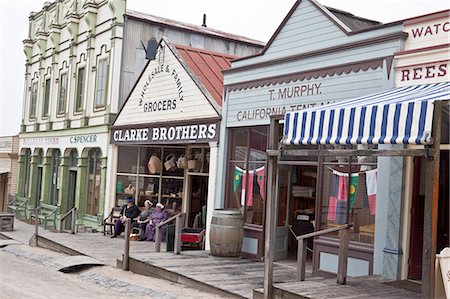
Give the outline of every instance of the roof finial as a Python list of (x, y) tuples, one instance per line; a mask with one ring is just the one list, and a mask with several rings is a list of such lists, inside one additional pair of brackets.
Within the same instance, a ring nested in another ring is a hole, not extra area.
[(206, 22), (206, 14), (203, 14), (203, 22), (202, 26), (205, 27), (207, 27)]

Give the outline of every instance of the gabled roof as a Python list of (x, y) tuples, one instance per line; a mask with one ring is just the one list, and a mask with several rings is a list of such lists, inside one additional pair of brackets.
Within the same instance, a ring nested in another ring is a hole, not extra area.
[(350, 30), (355, 31), (362, 30), (375, 26), (381, 25), (382, 23), (377, 21), (371, 20), (364, 18), (356, 16), (348, 12), (334, 8), (330, 7), (326, 7), (329, 11), (346, 25)]
[[(382, 27), (386, 27), (395, 25), (401, 21), (399, 21), (386, 24), (356, 16), (348, 12), (324, 6), (315, 0), (309, 0), (310, 2), (334, 23), (347, 35), (351, 35), (370, 30), (374, 30)], [(297, 0), (283, 20), (260, 53), (239, 58), (234, 60), (237, 61), (244, 60), (248, 58), (263, 56), (267, 50), (272, 44), (282, 29), (297, 9), (303, 0)]]
[(165, 18), (131, 10), (126, 10), (125, 16), (132, 18), (149, 22), (157, 24), (164, 27), (174, 27), (188, 31), (199, 33), (212, 36), (219, 37), (229, 40), (235, 41), (256, 46), (264, 47), (265, 43), (257, 40), (246, 37), (225, 32), (202, 26), (195, 25), (183, 22), (173, 20)]
[(222, 107), (223, 83), (223, 79), (224, 77), (222, 71), (230, 68), (231, 63), (229, 62), (233, 59), (238, 57), (236, 56), (229, 55), (186, 46), (178, 45), (173, 45), (187, 64), (207, 90), (217, 103)]

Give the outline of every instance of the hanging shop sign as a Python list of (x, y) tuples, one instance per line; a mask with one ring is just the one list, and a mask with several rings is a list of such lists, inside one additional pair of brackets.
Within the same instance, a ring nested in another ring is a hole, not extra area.
[(204, 143), (218, 140), (219, 130), (219, 122), (201, 122), (194, 124), (170, 124), (146, 126), (138, 126), (140, 127), (131, 126), (116, 128), (112, 128), (111, 133), (111, 142), (114, 144), (168, 144), (172, 143), (176, 144), (183, 143)]

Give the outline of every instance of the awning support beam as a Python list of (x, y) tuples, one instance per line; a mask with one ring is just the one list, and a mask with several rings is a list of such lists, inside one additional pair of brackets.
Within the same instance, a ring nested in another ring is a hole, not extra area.
[(313, 157), (326, 156), (330, 157), (343, 156), (392, 156), (423, 156), (421, 157), (433, 156), (436, 149), (427, 147), (423, 149), (401, 149), (395, 150), (369, 149), (363, 150), (351, 149), (347, 150), (343, 149), (332, 149), (310, 150), (285, 150), (281, 149), (275, 150), (267, 150), (268, 155), (271, 156), (285, 157), (289, 156), (296, 157)]

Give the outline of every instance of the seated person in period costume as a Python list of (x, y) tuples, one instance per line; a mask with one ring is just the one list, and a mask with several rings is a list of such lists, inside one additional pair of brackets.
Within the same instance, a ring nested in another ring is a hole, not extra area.
[(132, 224), (132, 227), (137, 227), (142, 229), (143, 233), (144, 235), (146, 227), (150, 220), (150, 217), (154, 209), (152, 209), (153, 204), (152, 204), (150, 200), (146, 200), (144, 203), (144, 208), (141, 212), (137, 221)]
[[(160, 203), (156, 203), (156, 208), (151, 215), (149, 223), (147, 224), (146, 231), (146, 240), (149, 241), (154, 241), (155, 239), (156, 225), (168, 219), (168, 215), (167, 215), (166, 211), (163, 211), (164, 207), (165, 206)], [(161, 238), (162, 241), (165, 241), (165, 226), (163, 226), (161, 232), (162, 233)]]
[(110, 238), (115, 238), (123, 232), (125, 228), (125, 223), (128, 218), (130, 218), (133, 222), (135, 218), (139, 216), (140, 212), (139, 208), (134, 204), (134, 200), (132, 197), (128, 197), (127, 200), (127, 205), (124, 206), (120, 214), (120, 218), (116, 220), (114, 229), (114, 233), (112, 237)]

